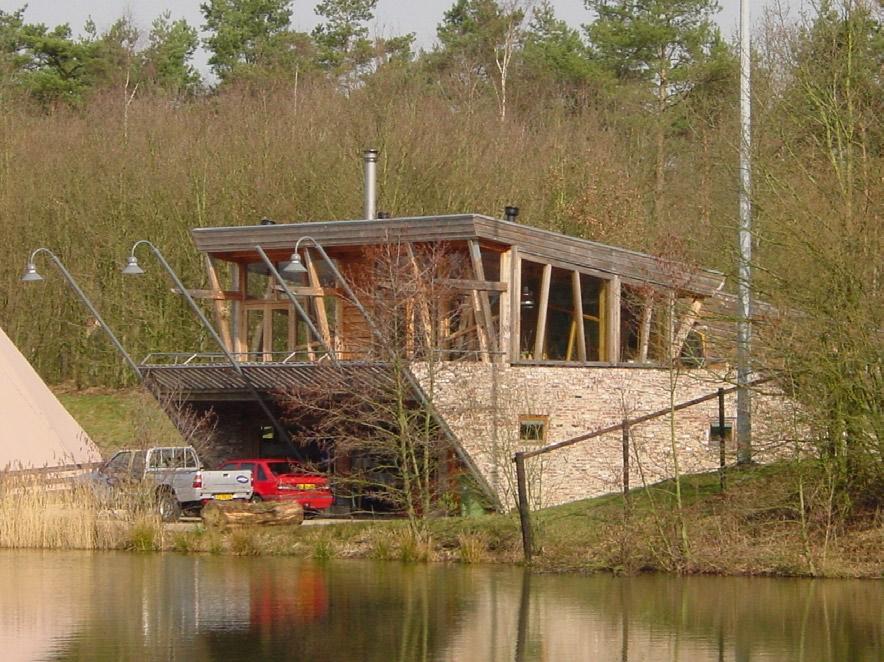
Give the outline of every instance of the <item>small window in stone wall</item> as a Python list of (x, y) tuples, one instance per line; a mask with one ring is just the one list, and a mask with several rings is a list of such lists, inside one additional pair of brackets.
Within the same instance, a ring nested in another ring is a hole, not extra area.
[(546, 442), (546, 435), (548, 424), (548, 416), (539, 416), (523, 415), (519, 417), (519, 440), (523, 442), (537, 444), (542, 444)]
[[(720, 442), (721, 429), (717, 420), (710, 424), (708, 439), (709, 449), (718, 451)], [(733, 431), (733, 421), (730, 419), (726, 419), (724, 428), (725, 448), (729, 451), (735, 450), (735, 441)]]

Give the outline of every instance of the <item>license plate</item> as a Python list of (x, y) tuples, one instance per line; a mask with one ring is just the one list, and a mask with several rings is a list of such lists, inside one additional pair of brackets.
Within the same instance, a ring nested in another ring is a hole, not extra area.
[(310, 491), (317, 489), (315, 484), (297, 484), (296, 486), (299, 490)]
[(223, 493), (225, 494), (218, 494), (214, 495), (214, 499), (217, 500), (231, 500), (235, 497), (234, 496), (233, 494)]

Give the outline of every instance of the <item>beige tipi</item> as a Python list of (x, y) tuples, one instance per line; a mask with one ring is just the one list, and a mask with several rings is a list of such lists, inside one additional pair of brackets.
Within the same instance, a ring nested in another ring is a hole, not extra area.
[(0, 471), (54, 467), (100, 461), (100, 454), (96, 446), (58, 400), (1, 328), (0, 330)]

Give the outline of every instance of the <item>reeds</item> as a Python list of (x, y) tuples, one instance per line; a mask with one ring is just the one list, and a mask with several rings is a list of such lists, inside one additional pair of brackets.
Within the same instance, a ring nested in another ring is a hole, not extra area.
[(0, 479), (0, 548), (71, 549), (107, 550), (128, 548), (142, 550), (162, 547), (162, 529), (156, 516), (152, 511), (152, 501), (140, 490), (108, 500), (86, 483), (74, 482), (54, 483), (44, 475), (4, 476)]

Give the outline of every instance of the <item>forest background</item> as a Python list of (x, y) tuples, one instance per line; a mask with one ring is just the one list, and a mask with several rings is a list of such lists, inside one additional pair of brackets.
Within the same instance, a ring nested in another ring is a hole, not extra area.
[[(195, 350), (205, 344), (204, 334), (161, 276), (130, 284), (120, 274), (121, 261), (136, 238), (156, 242), (190, 287), (203, 287), (204, 271), (188, 235), (192, 227), (254, 224), (264, 217), (291, 222), (359, 217), (362, 184), (357, 155), (366, 146), (380, 149), (379, 208), (398, 216), (473, 212), (499, 216), (506, 203), (520, 206), (520, 222), (722, 270), (736, 284), (738, 196), (738, 74), (736, 45), (723, 39), (715, 24), (716, 0), (586, 0), (587, 24), (573, 27), (558, 18), (548, 1), (456, 0), (442, 17), (433, 49), (415, 52), (413, 35), (375, 36), (369, 30), (377, 0), (323, 0), (315, 6), (321, 22), (309, 33), (297, 29), (287, 0), (208, 0), (202, 6), (206, 48), (216, 83), (204, 82), (191, 61), (199, 43), (196, 28), (165, 13), (143, 34), (124, 17), (102, 32), (89, 23), (79, 37), (69, 27), (27, 23), (25, 9), (0, 13), (0, 324), (49, 382), (117, 387), (132, 382), (123, 363), (59, 278), (50, 278), (37, 290), (23, 287), (18, 279), (30, 249), (47, 245), (59, 254), (136, 359), (151, 351)], [(841, 476), (855, 476), (865, 491), (881, 488), (882, 388), (881, 206), (882, 202), (882, 7), (873, 0), (825, 1), (794, 21), (772, 11), (760, 19), (753, 35), (754, 295), (789, 313), (756, 329), (756, 367), (775, 372), (818, 424), (820, 448), (844, 458)]]

